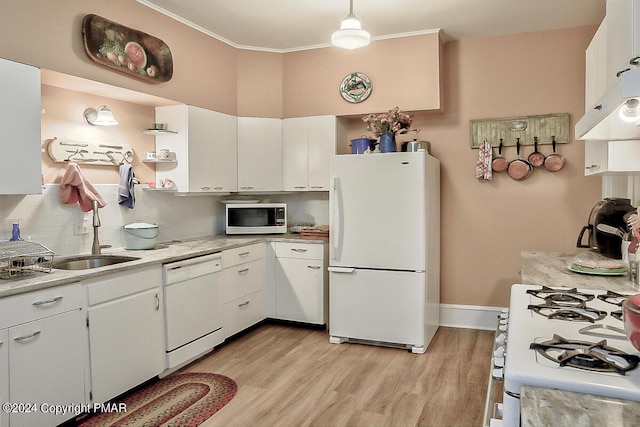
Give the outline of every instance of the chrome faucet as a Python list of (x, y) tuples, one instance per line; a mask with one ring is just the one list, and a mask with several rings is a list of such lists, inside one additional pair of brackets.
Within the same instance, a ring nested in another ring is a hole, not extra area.
[(101, 225), (101, 223), (98, 212), (99, 205), (97, 200), (92, 200), (93, 218), (93, 234), (92, 255), (99, 255), (101, 252), (101, 247), (99, 243), (98, 229)]

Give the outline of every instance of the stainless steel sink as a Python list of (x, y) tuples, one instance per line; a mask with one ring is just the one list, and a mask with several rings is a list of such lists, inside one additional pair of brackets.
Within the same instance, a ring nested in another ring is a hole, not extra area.
[(132, 261), (140, 259), (139, 257), (111, 255), (82, 255), (78, 256), (66, 257), (53, 262), (52, 268), (56, 269), (71, 270), (80, 270), (97, 268), (110, 265)]

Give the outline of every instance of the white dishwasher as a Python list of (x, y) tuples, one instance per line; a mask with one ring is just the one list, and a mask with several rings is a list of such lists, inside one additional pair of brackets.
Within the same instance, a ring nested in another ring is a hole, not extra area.
[(179, 367), (210, 351), (224, 341), (223, 327), (223, 303), (221, 273), (222, 267), (220, 254), (214, 254), (189, 259), (164, 265), (164, 286), (166, 349), (166, 365), (167, 369)]

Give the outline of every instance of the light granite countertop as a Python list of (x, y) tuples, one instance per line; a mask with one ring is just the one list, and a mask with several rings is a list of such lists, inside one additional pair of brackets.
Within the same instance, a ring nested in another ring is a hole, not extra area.
[[(315, 239), (303, 238), (298, 234), (287, 233), (280, 235), (266, 235), (238, 236), (216, 235), (163, 242), (156, 245), (156, 249), (148, 250), (103, 249), (102, 253), (109, 255), (124, 255), (141, 258), (140, 259), (124, 263), (86, 270), (65, 270), (53, 269), (48, 273), (36, 272), (9, 279), (0, 279), (0, 298), (18, 294), (67, 284), (89, 278), (156, 264), (157, 265), (215, 253), (225, 250), (266, 241), (299, 242), (322, 244), (328, 239)], [(59, 258), (54, 257), (54, 261)]]
[(521, 427), (600, 427), (605, 426), (628, 427), (635, 427), (640, 426), (640, 403), (570, 392), (525, 386), (522, 390), (521, 397), (522, 406), (521, 415)]
[[(583, 427), (618, 426), (622, 427), (640, 426), (640, 403), (630, 401), (606, 398), (597, 396), (535, 387), (524, 386), (521, 392), (521, 427), (570, 427), (579, 426)], [(573, 287), (585, 289), (611, 290), (615, 292), (640, 293), (640, 289), (626, 276), (600, 276), (577, 273), (567, 270), (567, 265), (576, 253), (555, 253), (535, 251), (521, 252), (521, 280), (523, 284), (542, 285), (553, 287)]]
[(640, 289), (631, 281), (627, 275), (615, 276), (603, 276), (578, 273), (568, 270), (567, 265), (577, 253), (544, 252), (538, 251), (522, 251), (521, 256), (521, 284), (542, 285), (552, 287), (568, 287), (573, 288), (609, 290), (616, 292), (636, 292), (640, 293)]

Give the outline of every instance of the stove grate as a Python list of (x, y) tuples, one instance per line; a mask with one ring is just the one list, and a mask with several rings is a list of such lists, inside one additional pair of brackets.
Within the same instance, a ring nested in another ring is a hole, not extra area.
[(567, 366), (585, 370), (601, 372), (611, 372), (625, 375), (627, 371), (635, 369), (640, 361), (640, 357), (636, 355), (626, 353), (617, 349), (608, 346), (606, 339), (595, 343), (575, 340), (568, 340), (556, 334), (554, 334), (552, 339), (541, 343), (530, 343), (530, 349), (535, 350), (541, 355), (552, 361), (556, 362), (562, 367)]

